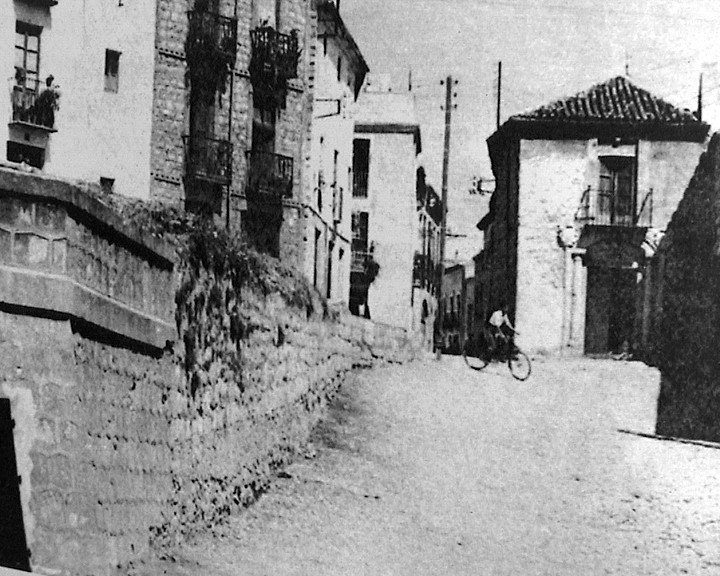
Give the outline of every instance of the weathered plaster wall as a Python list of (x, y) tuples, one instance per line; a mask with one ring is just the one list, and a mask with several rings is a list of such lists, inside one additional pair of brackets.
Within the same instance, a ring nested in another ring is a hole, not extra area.
[(661, 230), (666, 228), (682, 197), (688, 185), (696, 167), (701, 154), (706, 149), (706, 143), (649, 141), (640, 141), (638, 145), (638, 181), (639, 201), (642, 201), (644, 193), (652, 189), (653, 193), (652, 226)]
[[(652, 226), (663, 230), (688, 183), (704, 143), (640, 141), (637, 146), (623, 146), (621, 151), (605, 145), (598, 145), (597, 140), (575, 141), (522, 140), (520, 148), (520, 173), (519, 184), (517, 301), (516, 324), (519, 333), (518, 342), (524, 349), (558, 351), (569, 339), (580, 351), (583, 338), (577, 332), (583, 327), (588, 270), (574, 261), (572, 255), (564, 252), (558, 241), (558, 230), (576, 225), (575, 217), (585, 189), (599, 187), (600, 156), (624, 153), (637, 154), (638, 178), (638, 201), (642, 203), (647, 192), (652, 191)], [(649, 214), (649, 202), (643, 213), (644, 217)], [(644, 220), (638, 224), (648, 225), (650, 220)]]
[(392, 326), (409, 329), (412, 323), (412, 302), (413, 262), (417, 229), (415, 198), (416, 150), (413, 134), (363, 134), (371, 139), (367, 199), (353, 199), (353, 210), (367, 210), (369, 214), (368, 239), (375, 246), (374, 257), (380, 266), (379, 274), (369, 288), (368, 299), (372, 317)]
[(558, 246), (557, 228), (574, 223), (574, 217), (592, 168), (588, 160), (588, 144), (583, 141), (562, 141), (522, 140), (520, 145), (519, 208), (518, 222), (516, 327), (519, 333), (518, 342), (523, 349), (556, 351), (560, 348), (563, 316), (563, 277), (565, 264), (563, 250)]
[[(9, 96), (4, 92), (0, 112), (7, 112), (0, 123), (0, 142), (4, 143), (9, 139), (20, 142), (31, 141), (46, 148), (45, 172), (63, 177), (97, 181), (101, 176), (115, 179), (115, 191), (128, 196), (147, 198), (149, 186), (151, 111), (153, 92), (153, 57), (155, 33), (155, 3), (60, 3), (49, 8), (26, 2), (5, 2), (0, 11), (0, 37), (5, 40), (0, 48), (0, 70), (4, 79), (14, 78), (13, 38), (16, 20), (41, 26), (40, 78), (43, 82), (51, 73), (61, 90), (60, 109), (55, 115), (56, 133), (48, 135), (36, 129), (7, 127), (12, 113)], [(106, 48), (121, 52), (119, 90), (115, 93), (104, 91), (104, 65)]]

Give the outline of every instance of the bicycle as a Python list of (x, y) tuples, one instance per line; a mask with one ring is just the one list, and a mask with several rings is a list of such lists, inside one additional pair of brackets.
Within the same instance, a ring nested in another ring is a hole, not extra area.
[(517, 347), (512, 336), (505, 342), (498, 345), (494, 344), (492, 338), (483, 331), (475, 338), (468, 338), (463, 347), (462, 353), (465, 363), (471, 368), (479, 371), (484, 369), (493, 361), (507, 362), (510, 373), (515, 379), (523, 381), (530, 377), (532, 368), (530, 358)]

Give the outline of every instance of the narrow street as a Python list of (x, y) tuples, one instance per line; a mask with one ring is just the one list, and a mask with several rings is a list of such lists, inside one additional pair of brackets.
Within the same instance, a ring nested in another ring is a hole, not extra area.
[(224, 575), (473, 575), (720, 574), (720, 450), (618, 433), (619, 428), (652, 433), (659, 374), (641, 363), (606, 360), (536, 360), (532, 377), (526, 382), (513, 381), (505, 366), (495, 365), (480, 374), (466, 369), (460, 357), (444, 357), (441, 362), (427, 361), (362, 373), (341, 391), (325, 423), (317, 429), (306, 456), (295, 463), (256, 504), (218, 529), (215, 538), (205, 537), (184, 548), (182, 556), (165, 568), (167, 574)]

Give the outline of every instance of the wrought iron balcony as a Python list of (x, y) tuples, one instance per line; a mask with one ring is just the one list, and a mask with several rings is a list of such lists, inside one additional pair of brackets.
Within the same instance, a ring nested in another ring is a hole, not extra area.
[(220, 15), (212, 12), (192, 10), (188, 12), (189, 26), (185, 50), (191, 60), (194, 55), (204, 59), (211, 58), (215, 55), (229, 64), (230, 67), (234, 66), (237, 52), (237, 19)]
[(256, 106), (264, 108), (284, 108), (287, 94), (286, 82), (291, 79), (297, 78), (300, 53), (298, 36), (294, 30), (291, 34), (283, 34), (268, 26), (263, 26), (250, 31), (252, 50), (250, 66), (250, 74)]
[(292, 198), (294, 158), (269, 152), (250, 150), (246, 152), (247, 166), (247, 189), (246, 194), (249, 199), (263, 196), (278, 200), (284, 198)]
[(184, 136), (186, 176), (190, 178), (226, 185), (231, 182), (232, 174), (232, 157), (233, 145), (229, 141), (209, 138), (201, 135)]
[(55, 113), (59, 108), (58, 104), (59, 96), (58, 92), (52, 88), (47, 89), (38, 82), (31, 82), (27, 81), (22, 84), (14, 86), (12, 92), (12, 123), (30, 127), (38, 128), (51, 132), (55, 132)]
[(575, 217), (577, 222), (583, 225), (626, 227), (651, 227), (653, 212), (653, 193), (652, 189), (645, 193), (640, 203), (641, 195), (637, 194), (630, 196), (624, 197), (611, 190), (594, 189), (589, 187), (584, 191)]

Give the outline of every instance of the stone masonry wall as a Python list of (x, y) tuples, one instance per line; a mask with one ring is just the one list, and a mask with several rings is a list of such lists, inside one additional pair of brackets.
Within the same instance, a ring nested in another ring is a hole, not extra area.
[[(207, 273), (198, 294), (211, 302), (200, 311), (202, 330), (191, 337), (185, 329), (167, 340), (167, 313), (174, 308), (177, 264), (168, 272), (163, 245), (132, 233), (96, 201), (69, 186), (31, 176), (0, 174), (0, 204), (13, 208), (0, 212), (12, 239), (0, 248), (0, 397), (10, 399), (25, 529), (34, 572), (57, 575), (103, 575), (132, 570), (152, 549), (181, 542), (185, 536), (219, 521), (234, 509), (253, 500), (267, 484), (274, 471), (292, 458), (321, 414), (322, 409), (351, 369), (381, 361), (406, 361), (419, 352), (418, 344), (405, 332), (352, 317), (335, 320), (328, 318), (317, 294), (309, 308), (282, 295), (282, 282), (301, 289), (303, 285), (283, 268), (274, 279), (245, 286), (239, 295), (229, 293), (226, 278)], [(27, 252), (15, 250), (15, 235), (32, 231), (38, 213), (65, 214), (64, 227), (84, 230), (86, 250), (69, 251), (58, 270), (51, 251), (41, 260), (43, 241), (34, 241), (30, 259), (16, 259)], [(75, 290), (69, 298), (46, 298), (45, 288), (60, 280)], [(111, 270), (126, 270), (136, 284), (118, 284)], [(26, 205), (47, 207), (22, 211), (12, 188), (22, 188)], [(26, 286), (40, 297), (27, 299), (16, 286)], [(61, 277), (74, 269), (93, 274)], [(169, 285), (159, 281), (171, 274), (175, 279)], [(87, 250), (100, 252), (101, 258), (86, 256)], [(143, 268), (149, 279), (137, 278)]]
[(663, 373), (657, 411), (657, 434), (720, 441), (720, 423), (717, 416), (720, 410), (720, 366), (718, 353), (720, 341), (720, 248), (718, 226), (720, 214), (720, 139), (716, 133), (712, 139), (669, 225), (655, 261), (654, 304), (653, 315), (657, 316), (653, 332), (653, 359)]
[[(157, 4), (156, 56), (155, 61), (155, 89), (151, 151), (151, 198), (181, 207), (185, 199), (184, 186), (185, 152), (183, 146), (183, 136), (189, 133), (189, 86), (186, 81), (185, 41), (188, 28), (188, 12), (194, 5), (193, 0), (160, 0)], [(225, 16), (237, 15), (238, 36), (237, 57), (232, 85), (228, 77), (225, 93), (218, 97), (215, 107), (215, 138), (227, 139), (229, 134), (233, 146), (230, 215), (231, 226), (235, 228), (241, 224), (241, 216), (246, 207), (245, 188), (247, 169), (246, 151), (251, 148), (253, 121), (252, 85), (248, 71), (251, 57), (250, 31), (260, 24), (253, 14), (253, 2), (249, 0), (219, 0), (219, 12)], [(301, 201), (306, 142), (312, 121), (314, 61), (314, 44), (317, 33), (317, 17), (308, 0), (286, 0), (281, 4), (280, 32), (287, 33), (293, 30), (299, 31), (301, 55), (298, 67), (298, 78), (289, 81), (285, 108), (278, 111), (274, 152), (294, 158), (293, 201), (284, 210), (286, 219), (295, 220), (298, 214), (296, 203)], [(299, 266), (302, 256), (302, 236), (282, 230), (280, 252), (292, 254)], [(232, 127), (227, 131), (231, 115)], [(223, 200), (223, 215), (227, 207)]]

